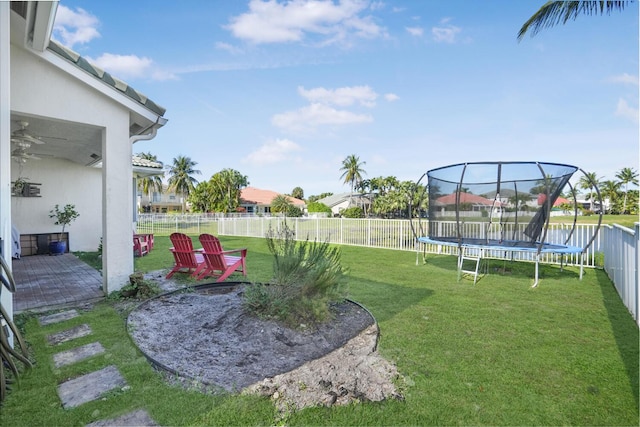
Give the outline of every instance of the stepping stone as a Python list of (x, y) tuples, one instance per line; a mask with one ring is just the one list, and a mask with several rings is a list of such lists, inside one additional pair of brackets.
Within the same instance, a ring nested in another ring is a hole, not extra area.
[(87, 324), (82, 324), (70, 329), (53, 334), (49, 335), (47, 339), (50, 345), (55, 345), (91, 334), (92, 330)]
[(105, 352), (104, 347), (99, 342), (95, 342), (89, 344), (65, 351), (53, 355), (54, 364), (56, 368), (71, 364)]
[(119, 372), (116, 367), (112, 365), (98, 371), (93, 372), (62, 383), (58, 387), (58, 394), (65, 409), (76, 407), (90, 401), (98, 399), (105, 393), (111, 390), (125, 386), (126, 382)]
[(71, 319), (79, 315), (77, 311), (74, 308), (73, 310), (69, 310), (53, 314), (40, 316), (38, 320), (41, 326), (44, 326), (60, 322)]
[(124, 426), (156, 426), (158, 425), (149, 415), (145, 410), (137, 410), (113, 419), (96, 421), (86, 425), (86, 427), (101, 427)]

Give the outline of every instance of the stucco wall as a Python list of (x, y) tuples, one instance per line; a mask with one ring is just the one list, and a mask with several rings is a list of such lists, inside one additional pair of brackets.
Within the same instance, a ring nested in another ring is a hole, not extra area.
[[(31, 160), (22, 166), (22, 176), (27, 177), (29, 182), (41, 183), (40, 190), (41, 197), (11, 197), (12, 219), (14, 224), (21, 234), (60, 232), (62, 227), (54, 225), (54, 219), (49, 218), (49, 211), (58, 203), (61, 207), (67, 204), (74, 204), (80, 215), (65, 231), (69, 232), (69, 250), (74, 251), (97, 251), (102, 231), (101, 226), (102, 205), (101, 184), (101, 169), (82, 166), (69, 161), (58, 159)], [(11, 178), (14, 182), (19, 173), (19, 167), (14, 163), (11, 173)]]

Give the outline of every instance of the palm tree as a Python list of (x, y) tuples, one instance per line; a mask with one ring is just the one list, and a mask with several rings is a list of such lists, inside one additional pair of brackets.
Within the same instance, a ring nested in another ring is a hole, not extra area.
[[(138, 179), (138, 188), (145, 194), (151, 196), (152, 192), (162, 193), (163, 188), (162, 177), (157, 175), (155, 176), (149, 176), (142, 178)], [(155, 162), (158, 162), (157, 157), (149, 152), (148, 153), (142, 152), (137, 154), (137, 156), (143, 159)]]
[(621, 184), (622, 183), (614, 181), (608, 180), (601, 183), (601, 192), (603, 197), (609, 199), (609, 213), (610, 213), (619, 196), (619, 192)]
[(590, 201), (590, 210), (593, 211), (593, 189), (599, 184), (599, 180), (595, 172), (588, 172), (590, 173), (585, 172), (585, 174), (579, 179), (578, 186), (582, 189), (589, 190), (587, 197)]
[(274, 213), (281, 213), (285, 216), (287, 211), (293, 204), (287, 196), (280, 194), (272, 198), (271, 205), (271, 211)]
[(622, 214), (626, 213), (627, 198), (628, 190), (628, 184), (630, 183), (638, 185), (638, 173), (636, 170), (627, 167), (620, 170), (615, 176), (616, 178), (620, 180), (620, 183), (625, 186), (624, 195)]
[(351, 187), (350, 199), (349, 200), (349, 205), (351, 205), (351, 201), (353, 193), (356, 187), (362, 180), (362, 175), (367, 173), (361, 168), (367, 162), (360, 162), (360, 158), (353, 154), (348, 156), (343, 160), (341, 170), (343, 172), (340, 178), (343, 179), (345, 184), (349, 183)]
[(293, 197), (302, 200), (304, 199), (304, 192), (302, 188), (300, 187), (296, 187), (292, 190), (291, 195)]
[(552, 27), (560, 23), (565, 24), (570, 19), (575, 20), (580, 14), (589, 15), (605, 14), (609, 15), (613, 10), (623, 11), (625, 6), (632, 1), (547, 1), (521, 28), (517, 37), (520, 42), (526, 33), (530, 30), (532, 38), (543, 29)]
[(169, 187), (168, 185), (169, 190), (183, 195), (183, 213), (184, 211), (184, 205), (186, 197), (188, 197), (195, 185), (198, 181), (191, 175), (202, 173), (194, 168), (198, 163), (191, 160), (190, 157), (183, 156), (179, 156), (173, 159), (173, 163), (168, 172), (170, 176), (168, 181)]

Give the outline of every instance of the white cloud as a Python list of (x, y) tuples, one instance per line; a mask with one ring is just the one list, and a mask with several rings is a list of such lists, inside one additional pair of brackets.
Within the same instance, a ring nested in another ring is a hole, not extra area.
[(420, 27), (405, 27), (406, 31), (410, 33), (413, 36), (419, 37), (423, 35), (424, 31), (424, 29)]
[(153, 61), (146, 57), (139, 57), (135, 55), (121, 55), (106, 53), (95, 59), (87, 58), (90, 62), (107, 71), (116, 77), (124, 80), (129, 79), (144, 78), (146, 77), (155, 80), (168, 80), (176, 78), (174, 74), (166, 71), (160, 70), (153, 66)]
[(243, 50), (237, 47), (227, 43), (221, 42), (216, 42), (215, 46), (217, 49), (226, 51), (234, 55), (243, 53)]
[(627, 73), (623, 73), (623, 74), (611, 77), (610, 80), (611, 81), (615, 83), (631, 84), (632, 85), (638, 86), (639, 82), (638, 80), (638, 76), (634, 76)]
[(630, 120), (636, 123), (640, 122), (639, 121), (639, 110), (629, 105), (624, 99), (620, 98), (618, 102), (615, 114), (622, 117)]
[(62, 42), (65, 46), (72, 47), (77, 44), (83, 44), (88, 42), (95, 38), (100, 37), (100, 34), (97, 29), (99, 22), (98, 18), (79, 7), (74, 11), (63, 5), (59, 5), (57, 9), (53, 32), (54, 37)]
[(102, 68), (118, 77), (125, 78), (132, 78), (143, 77), (148, 71), (152, 63), (151, 59), (144, 57), (141, 58), (135, 55), (120, 55), (108, 53), (104, 53), (99, 58), (89, 58), (90, 62)]
[(346, 110), (338, 110), (324, 104), (318, 103), (313, 103), (297, 110), (274, 115), (272, 118), (272, 124), (287, 131), (298, 132), (316, 128), (321, 125), (341, 125), (356, 124), (372, 122), (373, 118), (370, 115), (354, 113)]
[(440, 26), (434, 27), (431, 29), (433, 38), (436, 42), (453, 43), (457, 42), (457, 36), (461, 31), (461, 29), (449, 23), (450, 18), (443, 18), (440, 22)]
[(301, 147), (293, 141), (286, 139), (277, 139), (268, 141), (257, 150), (251, 153), (245, 158), (244, 157), (243, 162), (255, 165), (261, 165), (278, 163), (290, 159), (293, 152), (301, 151)]
[(313, 103), (320, 103), (329, 105), (348, 106), (358, 103), (363, 106), (370, 107), (374, 107), (378, 94), (368, 86), (362, 86), (344, 87), (333, 90), (320, 87), (307, 90), (300, 86), (297, 91), (301, 96)]
[(391, 102), (396, 101), (401, 98), (397, 95), (392, 93), (387, 93), (389, 94), (385, 94), (384, 97), (387, 101)]
[(328, 0), (294, 0), (283, 2), (272, 0), (251, 0), (249, 4), (249, 11), (232, 18), (226, 28), (230, 30), (235, 37), (257, 44), (270, 43), (298, 42), (304, 40), (306, 35), (315, 35), (325, 40), (323, 44), (332, 43), (343, 40), (351, 35), (358, 37), (374, 38), (386, 34), (385, 30), (373, 22), (371, 16), (359, 16), (367, 9), (368, 3), (361, 0), (344, 0), (338, 3)]

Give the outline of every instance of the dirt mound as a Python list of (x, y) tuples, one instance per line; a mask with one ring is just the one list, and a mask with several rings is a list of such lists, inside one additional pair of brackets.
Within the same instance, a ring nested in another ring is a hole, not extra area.
[(293, 330), (272, 321), (261, 320), (244, 312), (241, 305), (242, 286), (204, 287), (192, 292), (170, 293), (146, 302), (130, 313), (128, 320), (129, 333), (140, 349), (157, 365), (180, 377), (222, 388), (230, 392), (251, 392), (271, 396), (281, 408), (342, 404), (355, 400), (380, 400), (390, 397), (400, 397), (392, 382), (398, 375), (394, 367), (376, 353), (378, 329), (371, 315), (361, 306), (349, 301), (332, 306), (333, 320), (315, 328), (309, 325)]

